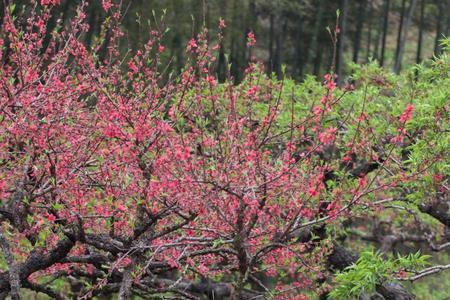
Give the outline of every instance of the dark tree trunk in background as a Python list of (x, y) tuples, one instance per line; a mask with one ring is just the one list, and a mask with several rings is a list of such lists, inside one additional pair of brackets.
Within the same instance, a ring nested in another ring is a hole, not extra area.
[[(182, 34), (179, 29), (180, 28), (177, 27), (173, 28), (174, 35), (172, 40), (173, 50), (172, 48), (173, 57), (175, 58), (175, 62), (176, 70), (178, 71), (182, 69), (184, 65), (184, 54), (185, 42), (183, 41)], [(177, 4), (178, 0), (172, 0), (173, 5), (174, 9), (174, 16), (175, 22), (181, 17), (183, 10), (182, 2)]]
[(247, 65), (248, 61), (247, 61), (249, 50), (247, 46), (246, 48), (247, 42), (247, 36), (250, 31), (248, 25), (249, 22), (247, 12), (244, 10), (240, 16), (241, 23), (239, 23), (238, 32), (242, 33), (239, 40), (240, 42), (238, 48), (237, 57), (236, 57), (238, 62), (237, 67), (238, 67), (235, 72), (238, 72), (234, 76), (237, 82), (240, 82), (243, 78), (243, 71)]
[[(278, 79), (281, 79), (283, 74), (282, 73), (282, 62), (284, 43), (284, 38), (286, 30), (287, 25), (287, 21), (286, 18), (277, 18), (276, 24), (276, 28), (277, 32), (275, 40), (276, 45), (275, 49), (274, 66), (274, 70), (276, 74)], [(281, 22), (283, 22), (282, 26)]]
[(275, 18), (275, 25), (274, 29), (275, 35), (275, 51), (273, 54), (273, 61), (272, 63), (273, 67), (273, 71), (277, 76), (278, 79), (280, 79), (281, 73), (281, 23), (280, 25), (281, 20), (280, 16), (277, 15)]
[(256, 7), (256, 3), (255, 0), (251, 0), (249, 4), (249, 14), (248, 18), (249, 22), (249, 30), (253, 31), (256, 35), (257, 28), (258, 14)]
[(424, 25), (425, 27), (424, 20), (424, 15), (426, 0), (421, 0), (420, 17), (419, 31), (417, 47), (416, 63), (418, 64), (421, 62), (422, 58), (422, 51), (423, 37)]
[(317, 44), (317, 49), (315, 57), (313, 64), (314, 64), (313, 73), (315, 76), (319, 76), (320, 74), (322, 64), (323, 54), (325, 54), (321, 50), (323, 46), (323, 44), (319, 41)]
[[(208, 33), (209, 40), (214, 44), (217, 40), (215, 35), (219, 18), (223, 18), (227, 25), (224, 31), (225, 38), (221, 45), (216, 66), (219, 80), (223, 81), (228, 71), (238, 83), (243, 77), (243, 71), (251, 55), (267, 61), (267, 73), (274, 73), (281, 77), (281, 64), (287, 64), (287, 75), (299, 80), (309, 73), (317, 75), (329, 71), (329, 63), (334, 55), (334, 72), (342, 74), (345, 59), (363, 63), (372, 57), (378, 60), (380, 65), (401, 68), (403, 53), (408, 53), (408, 57), (403, 59), (405, 63), (419, 62), (433, 51), (438, 54), (442, 51), (439, 40), (450, 34), (450, 0), (433, 0), (425, 1), (423, 11), (421, 2), (417, 0), (417, 11), (413, 19), (408, 21), (408, 16), (413, 0), (294, 0), (290, 1), (248, 0), (171, 0), (165, 1), (145, 0), (121, 0), (124, 12), (122, 25), (128, 40), (120, 45), (122, 53), (142, 47), (149, 36), (150, 28), (154, 28), (153, 11), (158, 21), (166, 8), (166, 15), (161, 27), (171, 29), (164, 34), (163, 42), (167, 49), (160, 62), (168, 65), (170, 71), (178, 71), (183, 67), (186, 60), (185, 46), (187, 42), (201, 30), (204, 24), (210, 29)], [(100, 1), (88, 1), (86, 20), (90, 28), (81, 38), (87, 47), (93, 47), (100, 32), (101, 25), (106, 16)], [(55, 27), (59, 18), (67, 28), (79, 1), (61, 0), (61, 4), (52, 8), (53, 17), (46, 25), (49, 31), (44, 45), (48, 44), (50, 33)], [(3, 9), (8, 2), (16, 5), (15, 14), (28, 13), (33, 9), (28, 0), (0, 0), (0, 24), (4, 22)], [(339, 6), (341, 13), (339, 22), (341, 28), (336, 49), (331, 49), (332, 45), (327, 27), (333, 28), (335, 20), (334, 13)], [(251, 49), (246, 48), (246, 36), (249, 31), (254, 31), (258, 41), (257, 46)], [(98, 55), (106, 58), (107, 44), (102, 43)], [(9, 39), (5, 38), (4, 61), (12, 50), (7, 48)], [(409, 22), (410, 31), (409, 40), (405, 26)], [(231, 63), (231, 70), (227, 70), (227, 63)], [(40, 4), (36, 0), (38, 9)]]
[[(324, 11), (325, 1), (323, 0), (319, 0), (317, 7), (317, 12), (315, 16), (315, 19), (313, 29), (311, 36), (311, 41), (309, 44), (309, 48), (307, 60), (312, 60), (313, 68), (311, 69), (314, 69), (314, 64), (319, 53), (317, 53), (318, 49), (318, 41), (321, 33), (322, 23)], [(308, 61), (305, 60), (305, 63), (308, 64)]]
[(398, 74), (399, 73), (401, 69), (401, 65), (405, 47), (408, 34), (411, 22), (418, 0), (412, 0), (406, 18), (404, 18), (404, 23), (403, 28), (399, 45), (398, 52), (394, 68), (394, 72)]
[(406, 0), (402, 0), (399, 25), (398, 24), (397, 42), (395, 55), (394, 64), (394, 70), (395, 70), (399, 56), (401, 40), (402, 38), (403, 29), (404, 21), (404, 17), (406, 4)]
[(191, 4), (194, 8), (194, 15), (193, 13), (195, 25), (194, 28), (194, 34), (196, 35), (201, 32), (202, 26), (203, 28), (205, 24), (205, 20), (203, 0), (196, 0), (198, 1), (193, 1), (193, 3)]
[(381, 50), (380, 65), (384, 67), (384, 63), (386, 51), (386, 42), (388, 29), (389, 21), (390, 1), (391, 0), (385, 0), (384, 5), (384, 12), (383, 25), (383, 29)]
[(440, 41), (443, 37), (443, 27), (442, 22), (444, 18), (445, 14), (445, 8), (446, 6), (444, 2), (446, 0), (437, 0), (438, 14), (438, 16), (436, 22), (436, 32), (434, 50), (434, 54), (438, 55), (441, 51), (441, 46)]
[[(218, 60), (217, 67), (217, 74), (219, 82), (224, 82), (226, 78), (227, 74), (227, 64), (225, 56), (225, 35), (227, 35), (226, 29), (224, 33), (223, 40), (221, 41)], [(221, 7), (223, 8), (223, 12), (221, 17), (226, 21), (227, 4), (227, 0), (221, 0), (220, 3)], [(176, 1), (178, 0), (174, 0), (172, 1)]]
[(343, 77), (342, 79), (343, 73), (344, 62), (343, 60), (345, 45), (346, 28), (346, 24), (348, 11), (348, 0), (341, 0), (341, 7), (340, 12), (341, 10), (340, 21), (340, 31), (338, 44), (337, 55), (336, 68), (336, 72), (338, 77), (336, 82), (340, 85), (343, 81)]
[(446, 37), (450, 37), (450, 0), (446, 0), (445, 2), (446, 4), (445, 8), (446, 14), (445, 21), (447, 25), (445, 31), (445, 33)]
[[(246, 18), (247, 22), (247, 31), (246, 35), (247, 37), (247, 33), (252, 32), (258, 37), (257, 28), (257, 22), (258, 18), (255, 0), (251, 0), (249, 4), (248, 15)], [(249, 48), (247, 60), (251, 60), (252, 52)]]
[(0, 26), (4, 25), (3, 24), (5, 10), (6, 8), (9, 4), (9, 0), (1, 0), (0, 3)]
[(364, 25), (366, 10), (366, 6), (368, 5), (367, 0), (360, 0), (359, 3), (357, 22), (355, 32), (354, 41), (353, 56), (353, 60), (354, 62), (358, 62), (358, 58), (360, 49), (361, 42), (361, 38)]
[(223, 83), (225, 80), (227, 75), (226, 68), (226, 64), (227, 64), (225, 56), (225, 52), (224, 47), (225, 47), (223, 42), (221, 42), (220, 47), (218, 60), (217, 67), (217, 76), (220, 83)]
[(90, 48), (92, 44), (92, 40), (99, 26), (99, 11), (101, 8), (98, 2), (94, 2), (90, 4), (90, 6), (88, 15), (89, 21), (89, 29), (85, 37), (85, 44), (86, 44), (88, 48)]
[(231, 30), (235, 29), (238, 34), (233, 31), (231, 42), (230, 60), (231, 66), (231, 74), (234, 78), (235, 82), (240, 82), (240, 63), (239, 59), (242, 46), (242, 38), (240, 29), (239, 24), (240, 19), (238, 10), (240, 9), (240, 5), (238, 0), (234, 0), (232, 8), (232, 26)]
[(294, 76), (294, 77), (298, 79), (302, 79), (303, 78), (304, 54), (303, 49), (305, 49), (304, 45), (303, 26), (303, 21), (302, 17), (299, 21), (298, 19), (297, 31), (295, 45), (296, 46), (295, 53), (295, 62), (293, 70)]
[[(203, 23), (205, 28), (210, 29), (212, 24), (211, 23), (211, 17), (209, 1), (207, 0), (203, 0)], [(208, 30), (207, 33), (207, 39), (210, 40), (210, 35), (209, 37), (210, 32)], [(215, 23), (214, 26), (216, 25)]]
[(274, 25), (275, 27), (274, 20), (275, 17), (274, 16), (272, 12), (270, 15), (270, 20), (269, 39), (269, 44), (268, 46), (269, 50), (269, 54), (268, 71), (270, 75), (273, 71), (274, 55), (273, 51), (274, 37)]
[(373, 18), (373, 7), (372, 2), (370, 2), (366, 5), (368, 5), (369, 12), (367, 16), (367, 21), (368, 25), (367, 32), (367, 38), (366, 57), (366, 62), (368, 62), (370, 57), (371, 57), (372, 40), (372, 36)]

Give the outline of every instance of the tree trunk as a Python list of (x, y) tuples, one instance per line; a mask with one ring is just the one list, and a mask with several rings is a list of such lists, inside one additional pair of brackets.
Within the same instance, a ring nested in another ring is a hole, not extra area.
[(92, 40), (95, 33), (98, 27), (99, 19), (99, 15), (100, 17), (99, 11), (101, 11), (101, 7), (100, 7), (98, 2), (92, 2), (89, 8), (88, 17), (89, 28), (85, 36), (85, 43), (88, 48), (90, 48), (92, 44)]
[(248, 23), (249, 30), (254, 31), (252, 32), (256, 33), (256, 29), (258, 18), (255, 0), (251, 0), (249, 4), (249, 11), (248, 9), (249, 14), (248, 18), (249, 24)]
[[(218, 56), (217, 70), (217, 74), (219, 82), (223, 82), (226, 80), (227, 72), (227, 64), (225, 54), (225, 37), (226, 33), (224, 33), (224, 35), (220, 44), (219, 57)], [(225, 21), (226, 19), (227, 5), (226, 7), (227, 1), (225, 0), (221, 0), (220, 5), (221, 3), (222, 11), (222, 17)], [(172, 0), (175, 1), (177, 0)]]
[(422, 48), (423, 40), (424, 20), (424, 12), (425, 8), (426, 0), (421, 0), (420, 18), (419, 31), (418, 39), (417, 50), (416, 62), (418, 65), (421, 61), (422, 59)]
[(316, 54), (314, 61), (314, 63), (313, 74), (318, 77), (321, 69), (323, 55), (323, 51), (319, 50), (323, 47), (322, 43), (319, 42), (317, 45), (317, 49)]
[(9, 0), (2, 0), (4, 1), (0, 1), (0, 26), (4, 25), (3, 24), (4, 19), (5, 15), (5, 11), (9, 4)]
[(441, 46), (440, 41), (443, 37), (443, 28), (442, 22), (445, 17), (444, 13), (445, 9), (445, 5), (444, 0), (438, 0), (437, 2), (438, 12), (439, 10), (438, 16), (436, 22), (436, 32), (434, 50), (434, 54), (436, 55), (440, 53), (441, 51)]
[[(208, 29), (211, 28), (211, 16), (209, 3), (207, 0), (203, 0), (203, 6), (202, 4), (203, 10), (203, 24), (204, 28)], [(209, 33), (210, 34), (209, 30), (206, 32), (207, 36), (207, 40), (211, 40), (210, 39)]]
[(303, 49), (305, 49), (303, 46), (304, 41), (303, 30), (303, 19), (301, 16), (299, 20), (298, 19), (298, 24), (296, 32), (296, 36), (295, 63), (295, 68), (294, 66), (293, 72), (295, 75), (297, 79), (301, 80), (303, 77), (303, 67), (304, 63), (303, 56)]
[(273, 71), (273, 62), (274, 56), (273, 52), (274, 36), (274, 16), (272, 12), (270, 15), (270, 20), (269, 39), (269, 46), (268, 44), (269, 51), (269, 55), (268, 70), (269, 76)]
[(406, 42), (408, 33), (410, 26), (411, 20), (415, 10), (418, 0), (412, 0), (408, 12), (408, 14), (404, 20), (405, 21), (403, 26), (403, 34), (402, 32), (398, 50), (398, 54), (394, 68), (394, 72), (398, 74), (400, 72), (403, 55)]
[[(248, 14), (246, 18), (246, 29), (247, 27), (245, 39), (246, 38), (248, 33), (252, 32), (257, 35), (257, 23), (258, 17), (257, 15), (256, 4), (254, 0), (251, 0), (249, 4), (248, 10), (247, 12)], [(247, 58), (248, 62), (252, 57), (252, 49), (249, 49)]]
[(382, 42), (381, 50), (380, 63), (381, 66), (384, 66), (384, 62), (386, 49), (386, 41), (388, 29), (389, 18), (390, 4), (390, 0), (385, 0), (384, 11), (383, 29)]
[[(233, 29), (239, 28), (239, 19), (238, 11), (240, 6), (237, 0), (234, 0), (232, 8), (232, 22), (231, 35), (231, 50), (230, 54), (231, 70), (230, 69), (231, 74), (234, 78), (235, 82), (238, 82), (240, 78), (240, 63), (239, 59), (240, 55), (239, 54), (241, 46), (242, 48), (241, 41), (241, 36), (233, 31)], [(239, 35), (237, 40), (236, 35)], [(236, 30), (239, 32), (241, 30)]]
[[(185, 63), (184, 59), (185, 47), (185, 43), (183, 40), (182, 29), (177, 26), (176, 25), (173, 29), (172, 47), (173, 55), (171, 56), (175, 58), (176, 71), (180, 71), (182, 69)], [(177, 0), (172, 0), (172, 4), (174, 8), (173, 13), (174, 19), (174, 23), (181, 18), (183, 12), (183, 8), (182, 3), (177, 3)]]
[(358, 61), (358, 57), (360, 49), (362, 32), (363, 30), (364, 23), (367, 3), (367, 0), (360, 0), (359, 4), (358, 13), (358, 17), (357, 22), (354, 39), (353, 60), (356, 64)]
[[(276, 40), (275, 38), (276, 45), (274, 63), (274, 68), (278, 79), (280, 80), (282, 77), (282, 61), (284, 42), (284, 37), (287, 26), (287, 18), (279, 18), (276, 23), (277, 25), (277, 31)], [(284, 25), (280, 26), (279, 22), (281, 22), (281, 19), (283, 19), (283, 24)]]
[(402, 0), (402, 4), (401, 8), (399, 26), (398, 25), (397, 43), (395, 55), (394, 67), (394, 71), (395, 70), (399, 56), (400, 50), (401, 38), (402, 40), (403, 27), (405, 11), (406, 4), (406, 0)]
[(340, 32), (338, 44), (338, 48), (336, 65), (337, 75), (338, 76), (337, 81), (337, 82), (339, 86), (341, 84), (343, 80), (342, 75), (343, 77), (343, 69), (344, 63), (343, 58), (345, 47), (346, 24), (347, 17), (348, 11), (348, 0), (341, 0), (341, 5), (340, 28)]
[(445, 31), (445, 33), (446, 37), (450, 37), (450, 11), (450, 0), (446, 0), (446, 4), (445, 8), (446, 14), (445, 21), (447, 25)]
[(372, 41), (372, 37), (373, 17), (373, 6), (371, 2), (368, 3), (369, 7), (368, 6), (369, 12), (367, 18), (368, 25), (367, 34), (367, 39), (366, 58), (366, 62), (368, 62), (371, 55)]
[(313, 68), (314, 70), (314, 64), (316, 60), (316, 57), (320, 54), (317, 51), (318, 40), (320, 35), (320, 30), (322, 27), (322, 23), (324, 11), (324, 0), (319, 0), (319, 2), (317, 6), (317, 12), (315, 16), (315, 20), (311, 37), (311, 41), (309, 44), (309, 48), (307, 56), (307, 60), (305, 60), (305, 64), (309, 64), (308, 60), (312, 59)]

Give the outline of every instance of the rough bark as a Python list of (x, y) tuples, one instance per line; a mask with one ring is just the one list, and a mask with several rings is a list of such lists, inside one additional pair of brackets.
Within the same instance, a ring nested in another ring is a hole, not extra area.
[(420, 211), (429, 215), (433, 217), (443, 224), (449, 228), (450, 228), (450, 214), (448, 211), (449, 207), (447, 203), (442, 201), (432, 201), (434, 202), (424, 203), (419, 206)]
[[(22, 282), (26, 282), (29, 276), (35, 272), (43, 270), (64, 259), (68, 254), (76, 242), (70, 239), (65, 239), (58, 242), (55, 248), (48, 252), (49, 253), (44, 253), (38, 250), (31, 253), (27, 260), (23, 263), (19, 265), (18, 269), (19, 277)], [(2, 272), (0, 275), (0, 292), (9, 291), (11, 287), (11, 283), (9, 279), (9, 272)]]
[(8, 271), (9, 275), (10, 289), (11, 300), (21, 300), (20, 293), (20, 288), (21, 286), (20, 281), (19, 270), (12, 253), (11, 254), (10, 246), (8, 242), (0, 230), (0, 247), (1, 247), (9, 269)]

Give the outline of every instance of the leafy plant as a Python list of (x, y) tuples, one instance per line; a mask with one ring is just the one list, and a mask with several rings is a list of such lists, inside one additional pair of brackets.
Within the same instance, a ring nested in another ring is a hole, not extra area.
[(420, 252), (403, 256), (399, 255), (395, 258), (390, 257), (386, 258), (382, 253), (371, 251), (361, 252), (360, 257), (356, 263), (346, 268), (344, 271), (337, 273), (335, 279), (337, 286), (331, 291), (330, 296), (335, 299), (351, 299), (359, 297), (363, 293), (370, 293), (374, 291), (376, 286), (384, 282), (394, 280), (399, 273), (408, 272), (412, 272), (429, 264), (428, 260), (432, 257), (428, 255), (421, 255)]

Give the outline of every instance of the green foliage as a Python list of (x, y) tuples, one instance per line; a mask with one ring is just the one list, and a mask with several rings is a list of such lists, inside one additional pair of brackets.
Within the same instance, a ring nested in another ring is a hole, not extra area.
[[(426, 300), (444, 299), (448, 299), (448, 286), (450, 286), (450, 272), (443, 272), (436, 276), (429, 276), (422, 279), (406, 285), (406, 287), (410, 288), (414, 295), (416, 295), (417, 299)], [(443, 253), (439, 256), (439, 260), (433, 263), (440, 264), (446, 264), (450, 263), (450, 258), (448, 254)]]
[(375, 252), (363, 252), (357, 262), (357, 263), (348, 267), (342, 272), (338, 273), (336, 276), (337, 287), (329, 295), (335, 299), (350, 299), (358, 297), (363, 292), (372, 292), (378, 284), (393, 280), (400, 271), (408, 270), (409, 271), (416, 270), (428, 264), (429, 255), (421, 255), (419, 252), (405, 256), (398, 255), (395, 259), (390, 257), (386, 259), (381, 253)]

